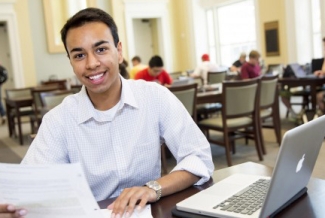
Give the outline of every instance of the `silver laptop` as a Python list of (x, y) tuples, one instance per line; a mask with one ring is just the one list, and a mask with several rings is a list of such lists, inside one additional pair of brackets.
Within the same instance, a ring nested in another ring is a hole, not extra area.
[[(325, 135), (325, 115), (288, 131), (284, 135), (274, 169), (273, 174), (271, 178), (244, 174), (235, 174), (192, 196), (176, 204), (176, 210), (215, 217), (243, 217), (247, 218), (256, 217), (269, 217), (280, 211), (302, 195), (307, 191), (306, 187), (309, 181), (316, 161)], [(231, 201), (238, 196), (253, 196), (253, 192), (245, 191), (253, 186), (260, 178), (262, 181), (262, 188), (266, 187), (265, 194), (260, 195), (263, 191), (255, 191), (258, 195), (257, 199), (247, 200), (237, 200), (237, 202), (250, 203), (257, 202), (252, 210), (248, 209), (241, 211), (241, 205), (238, 210), (234, 209), (227, 211), (233, 206), (229, 206)]]

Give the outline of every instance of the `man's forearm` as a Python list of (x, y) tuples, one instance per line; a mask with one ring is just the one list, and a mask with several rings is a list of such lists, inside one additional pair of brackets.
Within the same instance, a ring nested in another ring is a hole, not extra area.
[(162, 196), (164, 196), (169, 195), (182, 190), (196, 183), (200, 178), (187, 171), (176, 171), (169, 174), (158, 179), (157, 182), (161, 185), (162, 189)]

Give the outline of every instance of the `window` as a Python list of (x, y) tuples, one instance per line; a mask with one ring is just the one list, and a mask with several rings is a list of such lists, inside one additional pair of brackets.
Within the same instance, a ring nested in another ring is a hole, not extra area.
[(312, 13), (312, 21), (313, 39), (312, 37), (313, 43), (313, 57), (315, 58), (319, 58), (323, 56), (322, 51), (323, 46), (322, 45), (321, 23), (321, 15), (320, 4), (320, 0), (312, 0), (311, 5)]
[[(231, 66), (233, 62), (239, 58), (241, 52), (245, 52), (248, 54), (252, 49), (256, 49), (257, 45), (256, 40), (255, 8), (254, 0), (244, 0), (239, 2), (221, 6), (216, 7), (214, 11), (216, 19), (213, 19), (213, 14), (211, 10), (207, 10), (207, 20), (209, 33), (208, 35), (210, 54), (212, 57), (212, 51), (218, 58), (218, 63), (223, 66)], [(212, 34), (210, 30), (214, 30), (214, 25), (209, 23), (214, 22), (216, 29)], [(210, 37), (214, 37), (215, 40), (211, 40)]]

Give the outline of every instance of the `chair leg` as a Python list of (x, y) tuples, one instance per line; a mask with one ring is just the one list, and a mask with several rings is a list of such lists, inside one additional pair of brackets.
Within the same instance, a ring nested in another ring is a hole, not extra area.
[(266, 150), (264, 143), (264, 139), (262, 129), (262, 123), (261, 119), (258, 119), (258, 124), (257, 133), (259, 134), (258, 138), (259, 138), (260, 145), (262, 152), (263, 156), (264, 155), (267, 153)]
[(224, 143), (226, 155), (227, 161), (228, 166), (232, 166), (232, 164), (230, 152), (230, 145), (229, 140), (228, 133), (224, 133)]
[(255, 144), (258, 156), (260, 161), (263, 161), (262, 150), (261, 139), (258, 128), (259, 128), (259, 124), (257, 122), (259, 121), (257, 121), (254, 126), (253, 128), (254, 134)]

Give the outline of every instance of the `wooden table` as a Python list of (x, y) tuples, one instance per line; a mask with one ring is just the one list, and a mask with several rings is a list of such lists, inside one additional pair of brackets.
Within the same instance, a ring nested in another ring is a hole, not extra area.
[[(191, 187), (187, 189), (169, 196), (163, 197), (157, 202), (151, 205), (152, 212), (153, 218), (175, 218), (177, 217), (172, 215), (171, 211), (175, 206), (179, 202), (184, 199), (210, 186), (215, 182), (217, 182), (233, 174), (238, 173), (245, 173), (255, 175), (271, 176), (273, 168), (269, 167), (259, 164), (251, 162), (247, 162), (245, 163), (215, 171), (213, 175), (213, 181), (211, 180), (205, 184), (201, 186), (195, 187)], [(324, 206), (325, 198), (325, 180), (311, 178), (311, 179), (308, 185), (308, 190), (307, 194), (303, 196), (281, 212), (275, 217), (293, 218), (302, 217), (306, 217), (310, 218), (317, 217), (325, 217), (325, 210)], [(101, 208), (105, 208), (114, 200), (112, 199), (97, 202)], [(197, 218), (201, 218), (198, 215)]]
[(33, 103), (33, 98), (31, 97), (27, 98), (17, 98), (11, 99), (5, 98), (5, 100), (7, 115), (8, 126), (9, 134), (10, 138), (13, 134), (13, 131), (12, 131), (15, 124), (13, 119), (10, 116), (11, 111), (14, 110), (15, 112), (15, 116), (17, 117), (18, 127), (18, 133), (20, 145), (23, 145), (23, 138), (21, 126), (21, 116), (23, 116), (24, 115), (20, 109), (24, 107), (32, 107)]
[(322, 86), (325, 82), (325, 78), (311, 77), (305, 77), (303, 78), (281, 78), (277, 81), (283, 86), (293, 87), (304, 86), (309, 86), (310, 88), (310, 93), (312, 108), (310, 109), (314, 112), (316, 112), (316, 104), (317, 87)]

